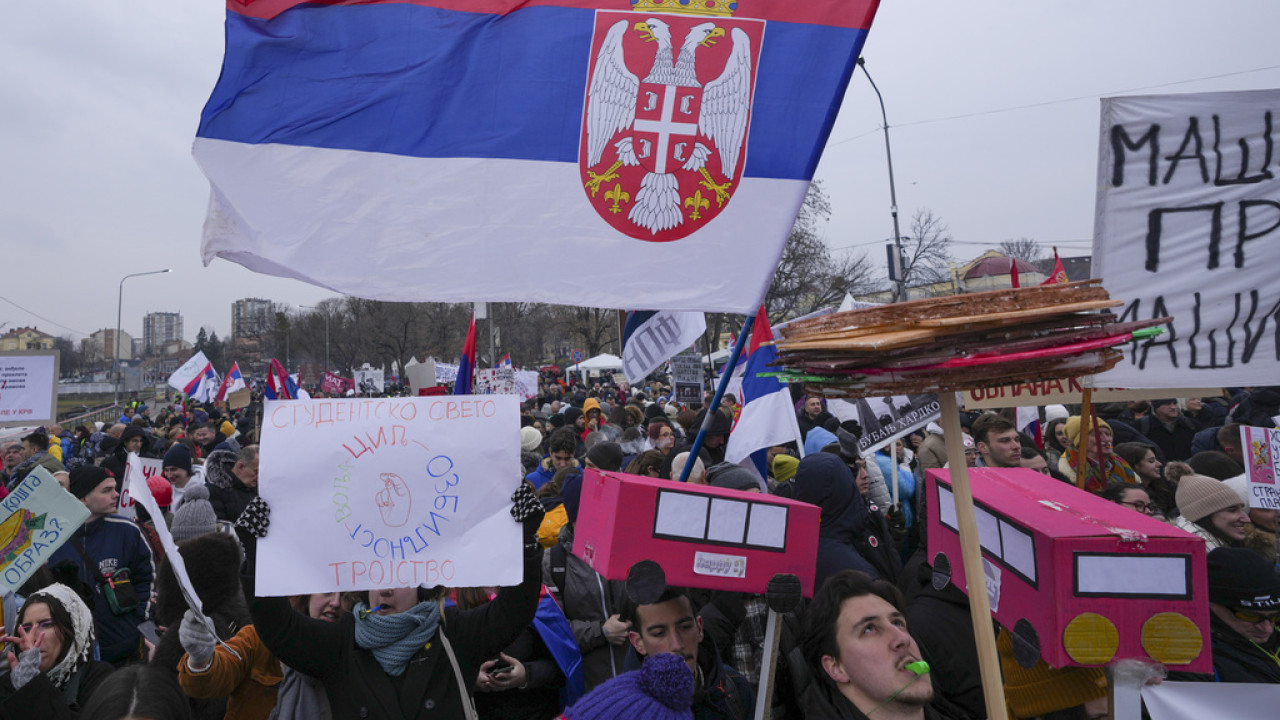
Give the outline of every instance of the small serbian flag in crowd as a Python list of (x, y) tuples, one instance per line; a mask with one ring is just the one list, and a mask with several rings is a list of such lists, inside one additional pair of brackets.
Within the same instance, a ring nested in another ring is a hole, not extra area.
[(471, 317), (454, 385), (453, 395), (463, 395), (471, 393), (472, 384), (476, 362), (475, 318), (473, 313)]
[(225, 401), (228, 394), (246, 388), (246, 384), (238, 367), (238, 362), (233, 362), (233, 364), (219, 386), (215, 400), (220, 403)]
[(297, 399), (298, 395), (298, 386), (289, 376), (278, 359), (272, 358), (268, 372), (264, 392), (266, 398), (274, 400)]
[(169, 377), (168, 384), (198, 402), (202, 403), (213, 402), (219, 385), (219, 378), (203, 352), (198, 352)]
[[(739, 464), (758, 450), (793, 441), (800, 442), (801, 435), (788, 386), (774, 377), (760, 374), (775, 372), (769, 365), (778, 359), (775, 346), (763, 344), (774, 339), (765, 309), (762, 305), (757, 315), (753, 327), (742, 385), (742, 409), (725, 448), (725, 461)], [(756, 467), (763, 477), (767, 477), (767, 468), (762, 468), (762, 457)]]

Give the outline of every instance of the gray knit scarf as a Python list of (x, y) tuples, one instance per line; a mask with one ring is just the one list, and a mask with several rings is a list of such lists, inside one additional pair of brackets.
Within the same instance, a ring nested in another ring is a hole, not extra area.
[(441, 618), (441, 607), (437, 601), (425, 601), (404, 612), (382, 616), (368, 613), (365, 603), (358, 603), (355, 608), (355, 639), (358, 646), (371, 652), (382, 668), (389, 674), (397, 677), (404, 673), (408, 662), (434, 635)]

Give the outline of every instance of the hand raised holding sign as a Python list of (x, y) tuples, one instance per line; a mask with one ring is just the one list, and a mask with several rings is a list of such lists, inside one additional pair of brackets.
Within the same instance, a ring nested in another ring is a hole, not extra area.
[(406, 524), (409, 518), (411, 509), (411, 496), (408, 486), (400, 476), (394, 473), (381, 473), (380, 478), (384, 485), (384, 489), (375, 494), (375, 501), (383, 521), (388, 527), (400, 527)]

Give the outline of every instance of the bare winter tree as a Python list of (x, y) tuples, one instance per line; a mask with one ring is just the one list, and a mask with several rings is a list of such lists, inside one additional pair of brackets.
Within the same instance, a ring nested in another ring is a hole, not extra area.
[(871, 264), (861, 255), (850, 254), (838, 259), (833, 257), (826, 243), (823, 228), (831, 213), (831, 202), (819, 180), (811, 184), (794, 224), (765, 300), (770, 320), (775, 323), (803, 315), (823, 308), (839, 305), (846, 292), (856, 294), (873, 288)]
[(999, 249), (1004, 255), (1022, 260), (1034, 264), (1045, 258), (1046, 254), (1037, 241), (1031, 238), (1023, 237), (1022, 238), (1007, 240), (1000, 243)]
[(921, 208), (914, 213), (910, 229), (910, 236), (903, 238), (904, 264), (904, 283), (906, 287), (944, 282), (950, 278), (948, 265), (951, 261), (950, 246), (952, 239), (948, 228), (931, 210)]

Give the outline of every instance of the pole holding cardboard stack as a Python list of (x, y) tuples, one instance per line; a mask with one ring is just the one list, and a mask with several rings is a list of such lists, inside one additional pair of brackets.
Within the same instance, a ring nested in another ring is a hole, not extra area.
[(1116, 365), (1123, 355), (1115, 347), (1167, 322), (1168, 318), (1120, 323), (1110, 309), (1122, 304), (1111, 299), (1099, 279), (937, 298), (837, 313), (788, 325), (777, 343), (784, 379), (805, 383), (806, 391), (840, 399), (931, 392), (939, 395), (963, 561), (988, 717), (1008, 718), (988, 598), (983, 589), (985, 574), (954, 391), (1003, 385), (1033, 378), (1040, 380), (1078, 377), (1102, 372)]

